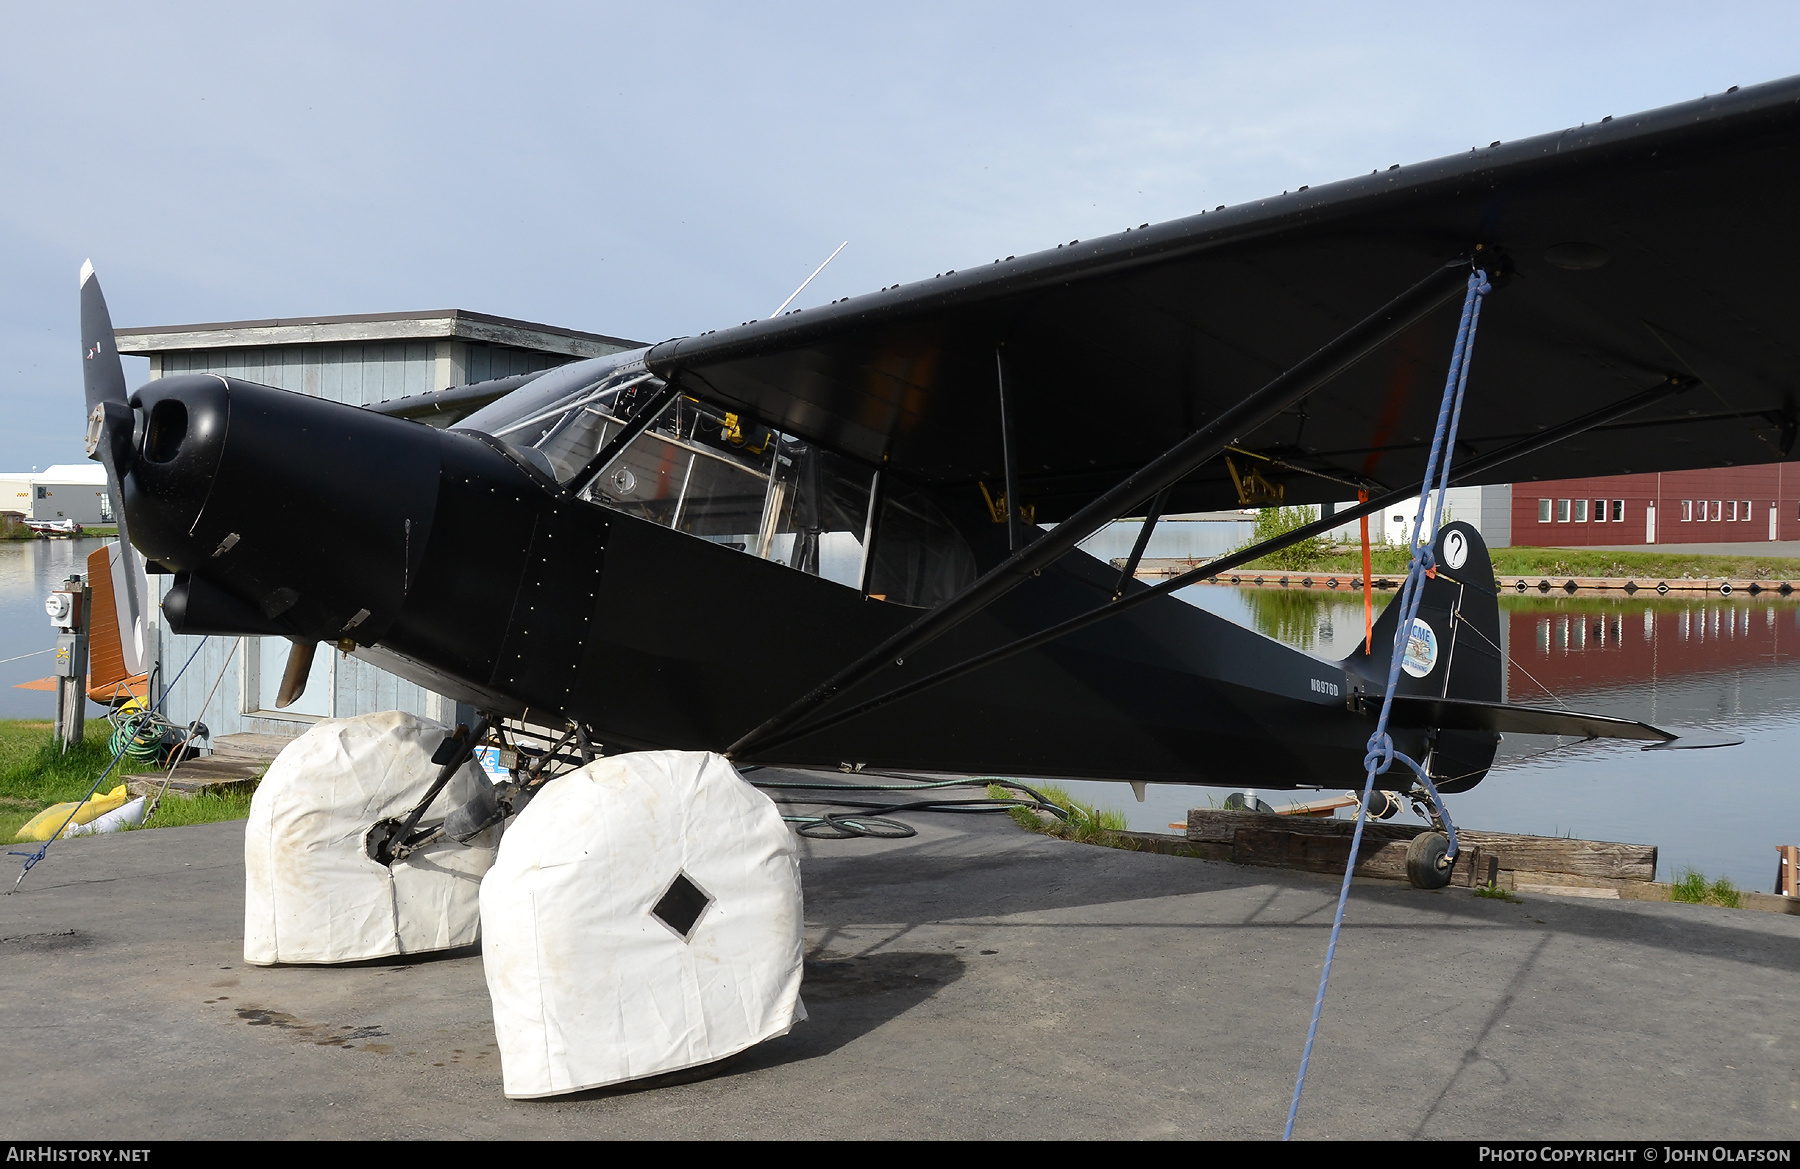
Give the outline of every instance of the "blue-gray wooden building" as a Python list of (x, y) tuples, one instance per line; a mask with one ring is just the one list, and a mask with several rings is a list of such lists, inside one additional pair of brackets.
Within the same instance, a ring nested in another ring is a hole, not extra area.
[[(358, 405), (526, 372), (637, 346), (623, 339), (459, 310), (316, 317), (118, 329), (119, 352), (149, 358), (151, 378), (192, 373), (219, 373), (291, 391)], [(167, 688), (166, 713), (180, 724), (199, 718), (217, 735), (252, 732), (292, 737), (319, 719), (398, 708), (452, 723), (456, 709), (451, 701), (357, 659), (320, 649), (304, 696), (287, 710), (274, 710), (274, 699), (286, 659), (287, 644), (282, 638), (186, 638), (167, 631), (156, 608), (152, 612), (152, 660), (159, 665), (158, 693)], [(150, 579), (159, 598), (173, 578), (155, 575)]]

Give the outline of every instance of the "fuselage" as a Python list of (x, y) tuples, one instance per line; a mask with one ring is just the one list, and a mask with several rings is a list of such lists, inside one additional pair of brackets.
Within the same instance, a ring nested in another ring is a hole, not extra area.
[[(715, 414), (647, 433), (585, 497), (558, 476), (573, 459), (543, 438), (568, 433), (567, 411), (540, 426), (543, 400), (514, 404), (532, 425), (505, 438), (473, 429), (444, 430), (216, 375), (158, 379), (132, 398), (141, 422), (123, 492), (134, 541), (147, 558), (177, 575), (164, 609), (176, 633), (272, 634), (336, 645), (440, 692), (497, 713), (579, 721), (611, 747), (720, 750), (1006, 555), (1005, 528), (981, 512), (936, 506), (928, 492), (874, 491), (872, 474), (774, 432), (714, 436)], [(1064, 638), (828, 728), (756, 749), (755, 762), (1294, 788), (1358, 784), (1371, 722), (1345, 702), (1353, 687), (1378, 690), (1380, 684), (1173, 598), (1160, 598)], [(839, 700), (852, 704), (1105, 603), (1118, 585), (1118, 570), (1078, 553)], [(1417, 733), (1395, 735), (1401, 749), (1424, 754)], [(712, 483), (704, 497), (693, 486), (702, 468)]]

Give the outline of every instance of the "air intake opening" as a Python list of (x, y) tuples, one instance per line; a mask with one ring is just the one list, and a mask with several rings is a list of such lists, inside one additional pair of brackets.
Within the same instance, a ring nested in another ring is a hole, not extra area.
[(176, 458), (187, 432), (188, 416), (184, 403), (174, 399), (163, 399), (153, 407), (147, 426), (144, 444), (144, 455), (147, 460), (157, 463), (167, 463)]

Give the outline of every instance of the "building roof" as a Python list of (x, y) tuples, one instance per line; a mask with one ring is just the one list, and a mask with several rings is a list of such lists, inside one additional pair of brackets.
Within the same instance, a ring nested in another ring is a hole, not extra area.
[(163, 352), (280, 345), (457, 339), (581, 357), (599, 356), (642, 346), (642, 342), (457, 309), (441, 309), (416, 312), (338, 315), (124, 328), (114, 330), (119, 353), (144, 355)]
[(51, 484), (106, 485), (105, 469), (100, 463), (85, 462), (78, 464), (51, 465), (40, 471), (0, 472), (0, 480), (23, 480)]

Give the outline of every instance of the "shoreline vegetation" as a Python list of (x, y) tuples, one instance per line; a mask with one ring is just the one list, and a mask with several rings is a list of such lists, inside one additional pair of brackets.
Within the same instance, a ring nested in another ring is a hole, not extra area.
[[(1629, 552), (1576, 548), (1534, 547), (1489, 548), (1497, 576), (1586, 577), (1620, 577), (1642, 580), (1709, 579), (1800, 580), (1800, 558), (1745, 555), (1706, 555), (1682, 551), (1678, 545), (1663, 545)], [(1361, 576), (1362, 568), (1360, 543), (1342, 544), (1316, 537), (1262, 557), (1235, 570), (1240, 575), (1253, 572), (1318, 573)], [(1258, 515), (1252, 544), (1282, 535), (1316, 519), (1316, 509), (1310, 506), (1267, 508)], [(1377, 544), (1370, 549), (1373, 573), (1391, 577), (1405, 572), (1410, 554), (1405, 546)]]
[[(23, 523), (8, 516), (0, 516), (0, 541), (26, 541), (41, 538)], [(85, 526), (76, 538), (117, 539), (117, 527), (112, 525)]]

